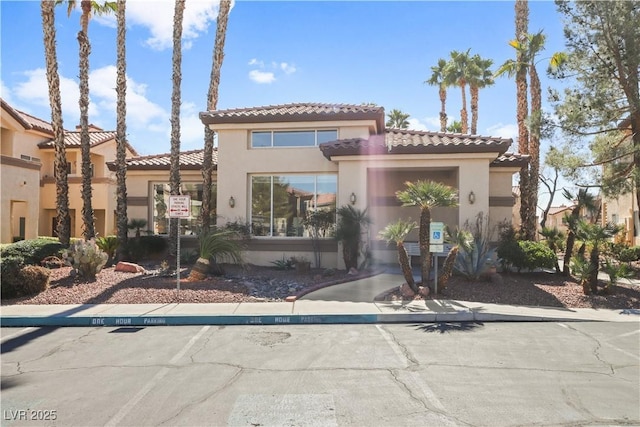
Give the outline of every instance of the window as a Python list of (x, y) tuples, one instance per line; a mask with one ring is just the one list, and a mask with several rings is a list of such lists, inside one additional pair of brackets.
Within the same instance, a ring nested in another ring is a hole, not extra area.
[(67, 162), (67, 173), (69, 176), (72, 172), (72, 166), (71, 162)]
[[(153, 212), (152, 229), (154, 233), (163, 235), (169, 234), (170, 224), (170, 220), (168, 212), (170, 191), (170, 185), (167, 183), (155, 183), (152, 185), (153, 193)], [(202, 228), (200, 215), (202, 202), (202, 184), (190, 183), (181, 183), (181, 194), (191, 196), (191, 217), (180, 219), (180, 235), (198, 235)], [(216, 217), (216, 200), (217, 188), (214, 182), (211, 192), (211, 201), (212, 205), (210, 213), (210, 217), (213, 223), (215, 223)]]
[(252, 148), (272, 147), (312, 147), (324, 142), (333, 141), (337, 139), (337, 130), (303, 130), (299, 131), (260, 131), (252, 132), (251, 137), (251, 144)]
[(254, 236), (309, 237), (311, 233), (304, 223), (309, 214), (313, 212), (325, 213), (329, 224), (321, 233), (322, 237), (332, 237), (335, 227), (335, 221), (337, 182), (337, 175), (282, 175), (280, 176), (253, 176), (251, 180), (251, 214), (252, 232)]

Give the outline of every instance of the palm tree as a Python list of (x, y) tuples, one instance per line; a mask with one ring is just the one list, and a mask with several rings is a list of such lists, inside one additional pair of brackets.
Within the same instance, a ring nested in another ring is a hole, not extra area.
[(439, 98), (441, 103), (440, 118), (440, 131), (444, 133), (447, 129), (446, 101), (447, 95), (447, 88), (453, 83), (448, 79), (447, 69), (448, 64), (445, 59), (439, 58), (437, 66), (431, 67), (432, 73), (431, 77), (424, 83), (434, 86), (438, 86), (439, 92)]
[(477, 134), (478, 109), (479, 95), (479, 90), (486, 87), (493, 85), (495, 82), (493, 77), (493, 73), (490, 69), (494, 61), (490, 59), (484, 59), (476, 54), (471, 59), (469, 84), (470, 88), (471, 102), (471, 134)]
[(452, 133), (462, 133), (462, 124), (460, 121), (456, 120), (454, 120), (448, 127), (447, 125), (446, 131)]
[(608, 224), (604, 226), (584, 221), (579, 221), (577, 231), (577, 236), (582, 239), (591, 243), (591, 250), (589, 258), (590, 266), (588, 280), (589, 287), (583, 286), (583, 291), (587, 294), (594, 294), (598, 293), (598, 276), (600, 261), (599, 257), (600, 251), (600, 245), (607, 240), (613, 237), (621, 231), (622, 227), (618, 225)]
[(398, 254), (398, 261), (405, 280), (413, 292), (417, 294), (419, 290), (413, 277), (410, 261), (407, 251), (404, 245), (404, 241), (409, 232), (416, 228), (416, 224), (413, 220), (405, 221), (399, 218), (396, 222), (389, 224), (381, 231), (379, 233), (380, 238), (384, 239), (388, 243), (395, 242)]
[(461, 114), (462, 132), (466, 134), (468, 131), (468, 119), (466, 95), (466, 87), (469, 82), (471, 64), (471, 59), (469, 55), (470, 49), (465, 52), (460, 52), (455, 50), (450, 53), (451, 59), (447, 68), (447, 76), (446, 80), (454, 82), (456, 86), (459, 86), (461, 90), (462, 100)]
[(570, 276), (570, 263), (575, 243), (577, 228), (580, 217), (581, 211), (594, 212), (598, 209), (597, 204), (596, 197), (587, 191), (587, 189), (579, 189), (576, 195), (572, 194), (569, 190), (565, 189), (563, 192), (563, 196), (568, 200), (574, 200), (575, 204), (570, 214), (565, 216), (564, 220), (568, 227), (569, 231), (568, 231), (563, 264), (563, 275)]
[(54, 146), (55, 152), (54, 171), (56, 186), (56, 213), (57, 217), (56, 232), (59, 240), (63, 246), (68, 247), (70, 242), (70, 222), (67, 169), (66, 152), (63, 122), (61, 107), (60, 82), (58, 71), (54, 3), (47, 0), (41, 0), (41, 11), (44, 41), (49, 100), (51, 111), (52, 126), (54, 134)]
[(410, 115), (401, 111), (397, 109), (392, 109), (388, 115), (388, 120), (385, 125), (390, 128), (401, 129), (407, 129), (409, 126), (408, 117), (409, 119)]
[(437, 282), (440, 284), (440, 289), (445, 289), (448, 281), (452, 276), (459, 250), (461, 248), (466, 251), (470, 251), (472, 247), (474, 239), (472, 233), (466, 230), (457, 229), (453, 231), (448, 227), (446, 227), (446, 233), (449, 242), (453, 244), (443, 264), (443, 270)]
[(367, 209), (361, 210), (357, 209), (350, 205), (345, 205), (337, 209), (338, 220), (336, 230), (336, 239), (342, 242), (343, 248), (343, 257), (347, 271), (353, 268), (357, 269), (359, 265), (358, 261), (363, 231), (371, 222), (371, 220), (367, 213)]
[(444, 184), (433, 181), (426, 181), (421, 180), (414, 182), (405, 182), (406, 189), (396, 192), (396, 196), (403, 206), (418, 206), (420, 210), (419, 241), (421, 264), (421, 269), (422, 285), (427, 287), (430, 269), (430, 235), (431, 209), (435, 207), (454, 207), (458, 206), (458, 195), (455, 189)]
[[(116, 11), (116, 3), (112, 2), (99, 3), (91, 0), (81, 0), (80, 5), (82, 11), (80, 19), (81, 29), (78, 33), (77, 37), (79, 44), (79, 86), (80, 96), (79, 100), (80, 114), (80, 133), (82, 184), (82, 192), (83, 206), (82, 210), (83, 226), (83, 235), (86, 240), (94, 238), (95, 234), (94, 214), (92, 206), (91, 167), (90, 141), (88, 112), (89, 106), (89, 57), (91, 49), (88, 34), (88, 27), (92, 13), (103, 14)], [(67, 12), (69, 16), (77, 4), (76, 0), (69, 0)]]
[(122, 259), (128, 240), (127, 207), (126, 166), (126, 91), (127, 87), (126, 80), (126, 0), (117, 0), (117, 66), (116, 89), (117, 97), (116, 142), (116, 161), (117, 203), (116, 207), (117, 237), (119, 242), (118, 251), (118, 259)]
[(202, 233), (199, 237), (199, 256), (190, 273), (189, 280), (202, 280), (210, 270), (212, 262), (217, 264), (221, 259), (226, 258), (235, 263), (243, 263), (242, 252), (242, 248), (237, 239), (238, 235), (235, 231), (215, 229), (207, 233)]
[[(172, 87), (171, 133), (170, 172), (170, 195), (180, 195), (180, 114), (181, 92), (181, 70), (182, 56), (181, 45), (183, 20), (185, 5), (185, 0), (176, 0), (174, 11), (173, 32), (172, 81), (173, 89)], [(179, 218), (172, 218), (170, 221), (170, 227), (169, 248), (170, 254), (177, 254), (177, 245), (179, 237)]]
[[(227, 25), (231, 4), (231, 0), (222, 0), (220, 1), (212, 63), (212, 67), (207, 98), (207, 110), (214, 110), (217, 108), (218, 96), (218, 91), (220, 79), (221, 69), (224, 57), (224, 49)], [(214, 141), (214, 133), (209, 127), (205, 125), (204, 130), (204, 156), (202, 173), (203, 175), (203, 191), (201, 211), (202, 228), (205, 233), (209, 231), (211, 218), (210, 217), (212, 203), (211, 198), (213, 166), (212, 158)]]
[(557, 227), (549, 228), (551, 227), (543, 227), (540, 232), (539, 232), (541, 236), (545, 238), (545, 242), (550, 249), (556, 254), (555, 266), (556, 274), (561, 272), (559, 265), (557, 254), (564, 239), (564, 233), (560, 232)]

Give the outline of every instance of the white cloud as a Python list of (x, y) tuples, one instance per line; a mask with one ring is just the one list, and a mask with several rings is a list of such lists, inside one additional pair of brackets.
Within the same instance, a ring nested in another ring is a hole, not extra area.
[(202, 149), (204, 145), (204, 126), (199, 117), (199, 111), (194, 103), (184, 102), (181, 107), (181, 150), (189, 150)]
[[(172, 48), (174, 6), (174, 2), (162, 1), (145, 1), (140, 0), (127, 2), (127, 25), (139, 25), (147, 28), (151, 35), (144, 43), (154, 50), (162, 50)], [(183, 49), (189, 49), (192, 41), (207, 31), (208, 26), (217, 19), (219, 1), (187, 1), (185, 9), (183, 23)]]
[(13, 103), (12, 92), (6, 85), (5, 87), (4, 81), (0, 80), (0, 97), (6, 102), (10, 104), (12, 104)]
[(248, 63), (248, 65), (254, 66), (254, 65), (259, 67), (262, 68), (264, 67), (264, 62), (255, 58), (252, 58)]
[(295, 65), (286, 63), (287, 62), (283, 62), (280, 64), (280, 68), (286, 73), (284, 74), (291, 74), (295, 72), (297, 70), (296, 69)]
[(518, 129), (517, 124), (508, 124), (498, 123), (487, 128), (487, 135), (494, 136), (504, 138), (512, 138), (514, 142), (517, 141)]
[(414, 130), (423, 131), (427, 131), (428, 129), (426, 125), (419, 120), (415, 118), (410, 118), (408, 119), (409, 125), (409, 129)]
[(258, 70), (251, 70), (249, 73), (249, 78), (253, 81), (259, 84), (270, 84), (276, 80), (274, 73), (270, 72), (266, 72)]

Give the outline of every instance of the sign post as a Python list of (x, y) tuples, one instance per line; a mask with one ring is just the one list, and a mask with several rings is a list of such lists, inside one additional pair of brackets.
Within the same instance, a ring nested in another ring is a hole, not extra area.
[[(440, 253), (444, 251), (444, 222), (431, 222), (430, 227), (430, 245), (429, 252), (434, 253)], [(435, 256), (434, 269), (434, 293), (437, 294), (438, 286), (438, 258), (439, 257)]]
[(189, 195), (171, 195), (169, 198), (169, 218), (178, 218), (177, 245), (176, 264), (177, 290), (179, 293), (180, 287), (180, 234), (181, 218), (189, 218), (191, 215), (191, 201)]

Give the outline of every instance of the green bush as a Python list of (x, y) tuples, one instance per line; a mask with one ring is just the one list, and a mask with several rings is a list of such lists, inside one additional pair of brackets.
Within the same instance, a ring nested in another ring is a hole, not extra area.
[(621, 249), (618, 255), (618, 259), (619, 261), (628, 263), (638, 261), (640, 260), (640, 246), (632, 246), (634, 247), (629, 247)]
[(501, 243), (498, 249), (498, 256), (503, 267), (514, 267), (519, 272), (524, 269), (529, 270), (534, 270), (538, 268), (554, 268), (556, 259), (556, 255), (548, 246), (541, 242), (525, 241), (514, 242), (509, 241)]
[(146, 250), (140, 239), (136, 238), (129, 238), (124, 248), (124, 256), (126, 261), (137, 262), (144, 258), (147, 254)]
[(46, 290), (49, 283), (50, 271), (43, 267), (31, 265), (25, 265), (23, 258), (14, 256), (5, 258), (0, 261), (0, 268), (2, 272), (1, 288), (0, 290), (3, 299), (34, 295)]
[(145, 254), (158, 254), (162, 253), (167, 249), (168, 245), (168, 240), (164, 237), (157, 235), (149, 235), (140, 237), (140, 242), (144, 250)]
[(109, 256), (99, 248), (94, 240), (85, 241), (80, 240), (74, 242), (69, 249), (63, 250), (63, 257), (66, 263), (72, 266), (79, 276), (86, 279), (93, 279), (106, 263)]
[(0, 251), (0, 257), (23, 257), (25, 264), (39, 265), (42, 260), (50, 256), (58, 256), (63, 248), (62, 244), (60, 242), (49, 239), (37, 238), (38, 239), (23, 240), (4, 247)]

